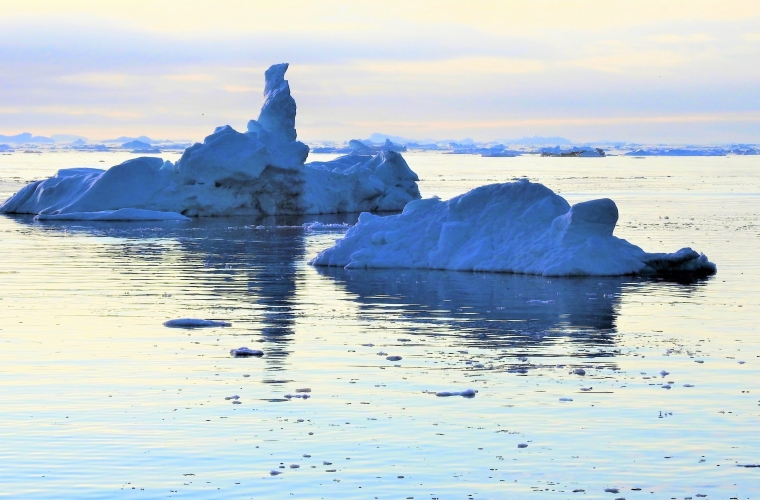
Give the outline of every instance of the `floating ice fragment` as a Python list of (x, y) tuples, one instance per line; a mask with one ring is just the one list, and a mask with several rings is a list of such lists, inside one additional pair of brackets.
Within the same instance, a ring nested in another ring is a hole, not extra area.
[(172, 328), (197, 328), (220, 327), (228, 327), (232, 324), (223, 321), (209, 320), (190, 318), (178, 318), (180, 319), (169, 320), (163, 323), (164, 326)]
[(324, 461), (323, 460), (323, 465), (327, 466), (332, 465), (332, 462)]
[(745, 361), (738, 361), (738, 364), (745, 364)]
[(238, 400), (234, 400), (233, 399), (232, 404), (242, 404), (242, 402)]
[(516, 446), (519, 448), (527, 448), (529, 444), (521, 443)]
[(289, 466), (291, 469), (295, 469), (300, 468), (300, 465), (296, 464), (292, 464)]
[(307, 454), (301, 455), (305, 458), (311, 458), (311, 455)]
[(376, 354), (379, 356), (387, 356), (387, 353), (385, 352), (381, 351)]
[(242, 347), (230, 350), (230, 354), (234, 357), (252, 357), (250, 356), (260, 357), (264, 355), (264, 352), (260, 350), (251, 349), (247, 347)]
[(312, 397), (308, 394), (296, 394), (292, 395), (290, 394), (283, 396), (288, 399), (297, 398), (304, 399), (304, 400), (309, 398)]
[(329, 224), (318, 222), (304, 223), (302, 226), (306, 231), (314, 231), (345, 230), (353, 226), (347, 223), (337, 223)]
[(695, 360), (696, 363), (703, 364), (704, 362), (704, 360)]
[(572, 402), (573, 400), (572, 398), (562, 397), (564, 398), (559, 398), (559, 401), (564, 402)]
[(444, 397), (461, 396), (467, 398), (472, 398), (476, 396), (477, 390), (467, 389), (463, 391), (439, 391), (434, 394), (439, 397)]
[(684, 387), (690, 388), (695, 386), (692, 384), (683, 384), (683, 388)]
[(400, 342), (411, 342), (411, 339), (403, 338), (398, 338), (397, 341)]
[(311, 389), (309, 388), (299, 388), (301, 389), (296, 389), (296, 392), (299, 393), (310, 393), (311, 391)]
[(589, 387), (587, 388), (580, 388), (581, 391), (587, 392), (592, 390), (593, 388), (594, 387)]
[(528, 357), (519, 357), (518, 360), (522, 362), (527, 362)]
[(484, 368), (484, 365), (481, 363), (477, 363), (473, 365), (473, 368)]
[(664, 370), (662, 370), (661, 372), (660, 370), (660, 375), (664, 378), (666, 376), (670, 374), (671, 373)]
[(671, 385), (667, 384), (665, 384), (661, 386), (664, 389), (669, 389), (667, 390), (671, 389)]
[(362, 344), (362, 346), (367, 347), (374, 347), (374, 344), (370, 343), (366, 344)]
[(250, 377), (250, 374), (243, 374), (243, 377), (247, 378)]
[(270, 473), (271, 476), (274, 476), (279, 475), (283, 472), (276, 470), (271, 470)]
[(239, 396), (237, 395), (232, 395), (234, 396), (229, 396), (225, 397), (225, 400), (235, 400), (239, 399)]
[(572, 373), (573, 374), (581, 376), (585, 376), (586, 374), (585, 370), (582, 368), (577, 368), (573, 370)]
[(529, 300), (525, 302), (528, 304), (552, 304), (556, 301), (552, 300), (544, 300), (532, 299), (534, 300)]
[(394, 355), (395, 356), (388, 356), (387, 355), (386, 360), (391, 361), (399, 361), (403, 359), (401, 358), (403, 357)]
[(619, 489), (617, 488), (607, 488), (603, 491), (610, 493), (619, 493)]

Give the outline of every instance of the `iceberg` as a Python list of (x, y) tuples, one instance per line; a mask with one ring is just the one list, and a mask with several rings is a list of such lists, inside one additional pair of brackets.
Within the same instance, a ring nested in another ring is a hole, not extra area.
[(276, 64), (265, 72), (264, 102), (257, 120), (250, 120), (244, 133), (227, 126), (219, 127), (201, 143), (190, 146), (176, 163), (152, 157), (135, 158), (105, 170), (89, 168), (61, 169), (52, 177), (29, 184), (0, 205), (0, 213), (37, 214), (40, 218), (67, 217), (87, 218), (87, 213), (101, 213), (101, 221), (104, 213), (132, 209), (118, 214), (119, 218), (131, 213), (142, 218), (146, 211), (179, 214), (186, 217), (205, 216), (259, 216), (340, 213), (368, 211), (399, 211), (409, 202), (420, 198), (417, 175), (410, 169), (401, 155), (386, 148), (364, 154), (347, 155), (330, 162), (304, 163), (309, 153), (308, 145), (298, 141), (295, 127), (296, 105), (284, 76), (289, 64)]
[(346, 235), (311, 261), (314, 266), (335, 266), (348, 268), (406, 268), (517, 273), (548, 276), (685, 275), (709, 275), (716, 272), (716, 266), (703, 255), (686, 247), (674, 253), (647, 253), (639, 247), (612, 235), (618, 219), (618, 209), (611, 199), (598, 199), (570, 206), (566, 200), (541, 184), (522, 179), (516, 182), (483, 186), (447, 201), (436, 198), (413, 201), (406, 206), (401, 214), (384, 217), (362, 213), (357, 224), (347, 231)]

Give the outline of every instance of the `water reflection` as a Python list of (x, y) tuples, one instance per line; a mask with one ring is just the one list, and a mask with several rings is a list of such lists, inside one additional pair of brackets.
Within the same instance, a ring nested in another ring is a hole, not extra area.
[[(266, 346), (266, 362), (271, 372), (283, 370), (285, 359), (291, 352), (297, 308), (297, 266), (305, 261), (305, 231), (301, 224), (318, 220), (323, 223), (356, 223), (357, 213), (326, 216), (294, 216), (258, 219), (242, 218), (210, 218), (196, 219), (188, 223), (164, 222), (38, 222), (27, 216), (11, 217), (22, 226), (22, 231), (43, 238), (44, 244), (50, 244), (48, 236), (81, 235), (104, 238), (103, 244), (87, 245), (75, 256), (91, 269), (101, 266), (116, 269), (121, 275), (127, 275), (132, 292), (159, 295), (171, 288), (176, 295), (185, 298), (184, 303), (218, 310), (217, 319), (231, 320), (238, 325), (250, 325), (250, 333), (241, 333), (240, 345), (262, 341)], [(82, 266), (82, 262), (68, 264)]]
[(320, 267), (316, 270), (323, 276), (330, 278), (354, 296), (365, 319), (426, 325), (418, 331), (425, 334), (450, 335), (463, 346), (503, 348), (530, 348), (562, 341), (588, 346), (613, 346), (622, 296), (629, 293), (639, 293), (654, 287), (669, 287), (669, 293), (691, 294), (702, 282), (680, 283), (658, 283), (631, 277), (549, 278), (523, 275), (416, 270), (350, 270)]

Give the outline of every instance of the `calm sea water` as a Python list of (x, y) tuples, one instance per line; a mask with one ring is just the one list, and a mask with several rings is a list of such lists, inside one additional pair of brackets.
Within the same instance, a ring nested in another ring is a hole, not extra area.
[[(617, 202), (621, 216), (616, 234), (651, 251), (673, 251), (687, 245), (706, 253), (718, 266), (718, 275), (702, 281), (678, 283), (622, 278), (552, 279), (528, 276), (416, 271), (352, 271), (312, 268), (307, 261), (342, 235), (340, 231), (310, 231), (298, 226), (313, 220), (354, 223), (357, 215), (253, 221), (242, 218), (197, 220), (190, 223), (37, 223), (30, 217), (0, 217), (0, 496), (15, 498), (350, 498), (362, 499), (642, 498), (759, 498), (760, 466), (760, 277), (757, 253), (760, 245), (760, 157), (682, 158), (489, 158), (433, 154), (407, 154), (408, 163), (420, 175), (423, 195), (447, 198), (483, 184), (524, 176), (547, 185), (573, 202), (608, 196)], [(0, 156), (0, 198), (65, 166), (111, 166), (133, 155), (108, 153), (18, 153)], [(230, 321), (230, 328), (188, 330), (164, 328), (163, 322), (180, 316)], [(241, 345), (265, 351), (263, 358), (231, 359), (228, 351)], [(459, 391), (477, 389), (474, 399), (436, 397), (431, 391)], [(302, 388), (311, 388), (310, 399), (284, 398)]]

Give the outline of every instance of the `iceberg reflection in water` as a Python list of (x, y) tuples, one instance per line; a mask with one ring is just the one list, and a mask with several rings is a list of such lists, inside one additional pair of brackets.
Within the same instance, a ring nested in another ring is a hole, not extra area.
[(316, 267), (319, 274), (332, 279), (354, 297), (365, 320), (418, 324), (420, 333), (452, 336), (452, 342), (472, 347), (529, 348), (553, 343), (558, 337), (569, 337), (572, 342), (581, 345), (613, 345), (622, 297), (652, 286), (669, 287), (674, 294), (689, 295), (710, 278), (677, 283), (630, 277), (589, 277), (555, 278), (513, 274), (460, 272), (425, 270), (350, 270), (328, 267)]

